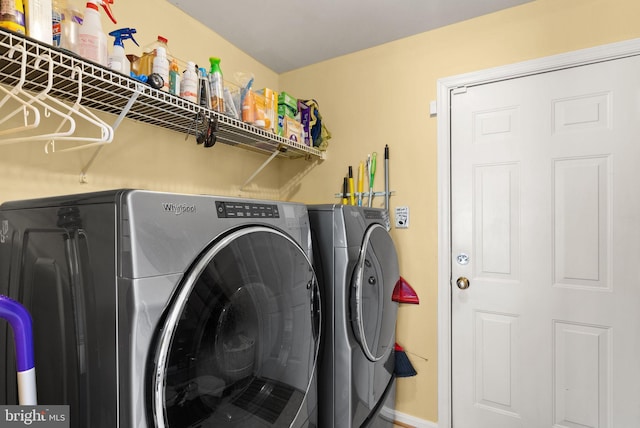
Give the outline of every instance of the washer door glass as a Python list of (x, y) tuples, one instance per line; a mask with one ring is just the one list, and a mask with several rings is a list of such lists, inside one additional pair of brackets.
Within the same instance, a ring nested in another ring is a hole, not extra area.
[(352, 283), (351, 296), (351, 308), (353, 329), (356, 337), (365, 355), (372, 361), (377, 361), (390, 353), (394, 346), (397, 311), (397, 303), (392, 301), (392, 293), (399, 276), (398, 262), (394, 244), (387, 230), (381, 224), (375, 224), (367, 230), (361, 248)]
[(153, 417), (157, 427), (289, 427), (302, 411), (303, 402), (312, 382), (318, 349), (320, 324), (318, 288), (312, 265), (304, 252), (291, 238), (276, 230), (258, 225), (233, 232), (211, 246), (186, 276), (167, 310), (163, 325), (157, 336), (157, 350), (153, 375)]

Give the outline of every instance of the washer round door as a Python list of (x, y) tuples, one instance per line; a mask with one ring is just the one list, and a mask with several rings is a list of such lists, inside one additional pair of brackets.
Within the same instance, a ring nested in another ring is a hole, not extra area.
[(369, 360), (375, 362), (380, 360), (394, 349), (396, 322), (397, 314), (397, 303), (392, 301), (393, 290), (399, 277), (399, 270), (396, 250), (392, 240), (386, 229), (381, 224), (374, 224), (367, 229), (361, 247), (352, 282), (351, 297), (352, 327), (357, 340), (364, 353)]
[(311, 263), (305, 253), (291, 238), (277, 230), (259, 226), (252, 226), (234, 231), (216, 242), (205, 252), (186, 275), (168, 307), (157, 335), (157, 346), (151, 380), (152, 417), (156, 427), (291, 427), (307, 419), (310, 405), (305, 401), (313, 381), (318, 348), (320, 320), (318, 286)]

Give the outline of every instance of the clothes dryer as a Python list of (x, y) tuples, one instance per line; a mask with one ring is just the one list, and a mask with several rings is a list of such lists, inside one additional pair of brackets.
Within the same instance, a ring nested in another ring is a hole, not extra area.
[(385, 210), (344, 205), (313, 205), (308, 207), (312, 234), (315, 267), (321, 287), (323, 322), (319, 368), (319, 423), (322, 428), (392, 427), (395, 403), (395, 333), (398, 304), (392, 300), (393, 290), (399, 278), (399, 270), (396, 249), (387, 229), (388, 217)]
[[(40, 404), (69, 404), (72, 428), (281, 427), (317, 427), (316, 366), (320, 332), (319, 290), (311, 262), (311, 245), (307, 208), (301, 204), (131, 190), (121, 190), (6, 203), (0, 207), (0, 291), (23, 303), (32, 312), (36, 355), (38, 398)], [(10, 336), (2, 327), (0, 338), (5, 353), (0, 353), (0, 371), (4, 380), (0, 389), (0, 403), (16, 404), (15, 373)]]

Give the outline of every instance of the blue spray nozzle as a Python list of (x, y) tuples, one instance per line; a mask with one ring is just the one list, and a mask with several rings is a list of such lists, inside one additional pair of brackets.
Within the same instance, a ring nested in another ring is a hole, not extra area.
[(114, 42), (114, 46), (120, 46), (124, 47), (124, 40), (130, 39), (138, 46), (139, 46), (138, 42), (134, 39), (133, 35), (138, 31), (132, 28), (120, 28), (122, 29), (115, 30), (109, 33), (109, 35), (115, 38)]

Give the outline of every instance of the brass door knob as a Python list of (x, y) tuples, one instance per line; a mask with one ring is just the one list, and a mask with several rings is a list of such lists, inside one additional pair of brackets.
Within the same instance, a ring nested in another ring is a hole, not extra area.
[(456, 284), (459, 289), (464, 290), (468, 289), (470, 285), (470, 284), (469, 280), (465, 277), (460, 277), (456, 280)]

